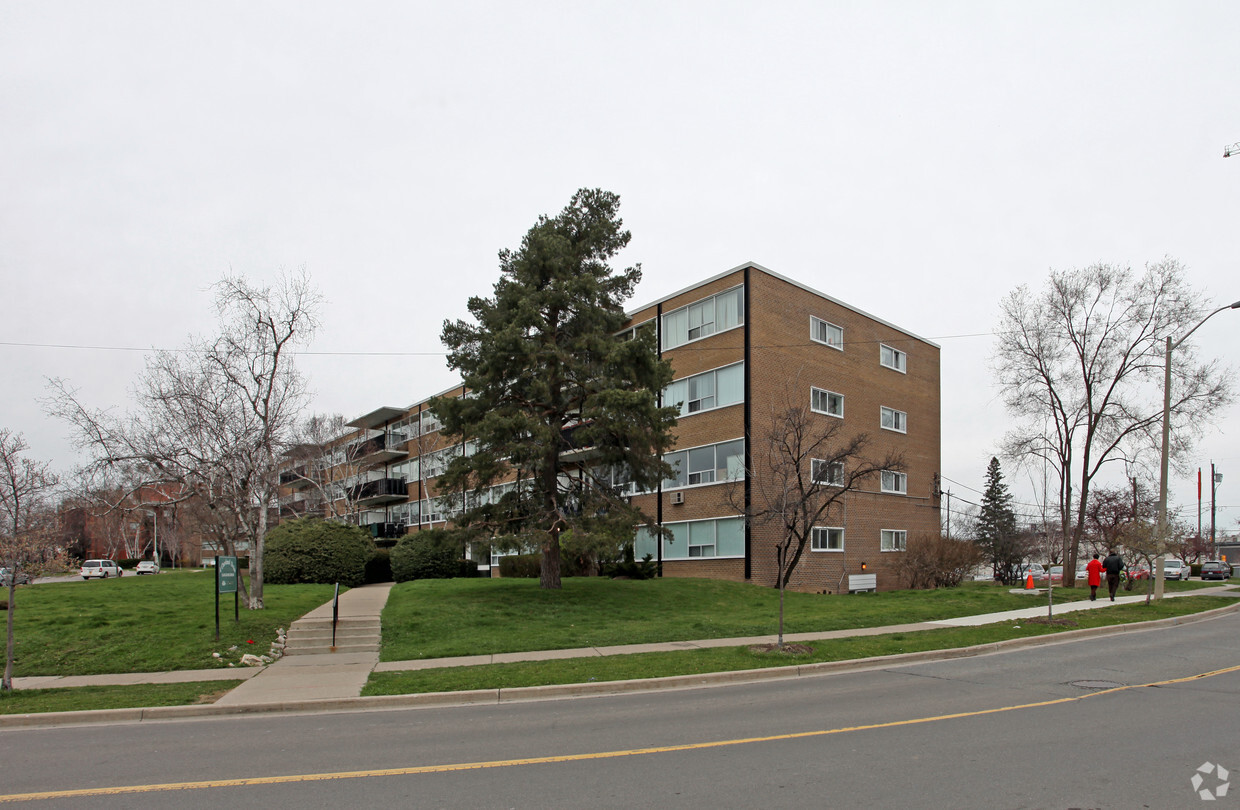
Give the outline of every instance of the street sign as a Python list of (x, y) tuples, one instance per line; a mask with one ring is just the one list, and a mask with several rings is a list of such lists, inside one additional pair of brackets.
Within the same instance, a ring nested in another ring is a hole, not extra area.
[(237, 585), (238, 559), (234, 556), (216, 556), (217, 593), (237, 593)]

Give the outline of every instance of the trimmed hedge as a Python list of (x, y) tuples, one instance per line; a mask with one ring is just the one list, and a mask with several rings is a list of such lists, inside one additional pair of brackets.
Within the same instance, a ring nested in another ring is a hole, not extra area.
[(273, 584), (319, 583), (326, 584), (339, 583), (352, 588), (365, 584), (367, 563), (375, 556), (376, 548), (368, 533), (358, 527), (314, 517), (303, 517), (281, 523), (267, 534), (263, 565), (265, 582)]
[(477, 563), (464, 559), (459, 543), (453, 533), (442, 529), (431, 529), (411, 533), (400, 539), (389, 555), (392, 578), (397, 582), (427, 579), (470, 577), (477, 575)]

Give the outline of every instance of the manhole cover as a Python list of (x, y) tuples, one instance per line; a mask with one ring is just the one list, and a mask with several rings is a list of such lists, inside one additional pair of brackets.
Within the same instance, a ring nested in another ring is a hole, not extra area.
[(1121, 687), (1125, 684), (1107, 680), (1079, 680), (1068, 683), (1069, 685), (1086, 689), (1108, 689)]

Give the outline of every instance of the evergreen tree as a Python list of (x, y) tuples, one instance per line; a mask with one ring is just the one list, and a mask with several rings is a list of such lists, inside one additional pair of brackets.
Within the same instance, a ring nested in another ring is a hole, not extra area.
[(628, 341), (617, 336), (628, 320), (622, 306), (640, 279), (640, 266), (615, 272), (607, 262), (631, 239), (618, 216), (619, 197), (607, 191), (582, 189), (556, 218), (540, 217), (516, 251), (500, 251), (501, 276), (491, 298), (472, 297), (467, 304), (475, 322), (445, 322), (442, 335), (450, 366), (459, 371), (470, 396), (436, 399), (431, 407), (444, 424), (443, 432), (459, 442), (472, 441), (470, 453), (454, 459), (439, 480), (439, 493), (484, 493), (489, 486), (516, 478), (517, 485), (498, 498), (479, 498), (455, 523), (541, 548), (540, 580), (543, 588), (560, 588), (560, 535), (570, 530), (578, 550), (584, 537), (611, 551), (632, 538), (635, 525), (651, 522), (616, 491), (615, 483), (633, 482), (639, 490), (651, 490), (671, 471), (660, 457), (671, 442), (676, 410), (658, 406), (658, 395), (672, 379), (670, 365), (658, 358), (653, 330), (639, 329)]
[(1016, 516), (1012, 508), (1012, 497), (1004, 482), (999, 460), (993, 456), (986, 471), (986, 485), (976, 526), (976, 542), (986, 553), (994, 566), (995, 576), (1006, 584), (1012, 584), (1015, 580), (1015, 570), (1023, 561), (1024, 545), (1017, 529)]

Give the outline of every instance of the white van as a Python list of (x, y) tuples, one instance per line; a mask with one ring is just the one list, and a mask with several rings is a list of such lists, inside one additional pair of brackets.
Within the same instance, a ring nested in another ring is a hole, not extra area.
[(107, 578), (111, 576), (119, 577), (123, 575), (123, 570), (114, 560), (86, 560), (82, 565), (80, 571), (81, 577), (85, 580), (92, 577), (101, 578)]

